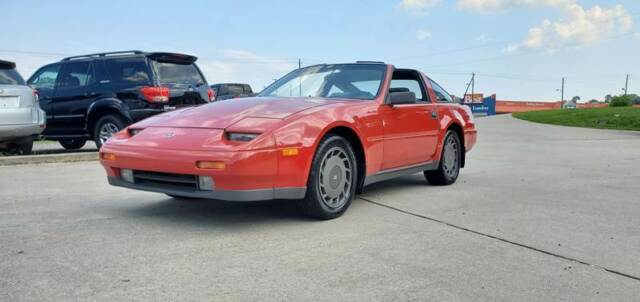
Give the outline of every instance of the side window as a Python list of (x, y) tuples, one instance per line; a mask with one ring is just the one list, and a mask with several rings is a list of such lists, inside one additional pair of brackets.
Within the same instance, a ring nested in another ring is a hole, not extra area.
[(236, 96), (239, 95), (243, 94), (243, 86), (241, 85), (230, 85), (228, 86), (229, 90), (229, 94)]
[(61, 89), (71, 89), (84, 87), (94, 82), (94, 78), (92, 72), (91, 67), (89, 62), (74, 62), (65, 64), (59, 77), (57, 87)]
[(420, 81), (421, 75), (417, 71), (413, 70), (398, 69), (394, 71), (389, 90), (391, 92), (413, 92), (416, 97), (416, 102), (429, 102), (429, 100), (425, 87), (424, 88), (421, 79)]
[(46, 89), (50, 89), (52, 90), (55, 86), (56, 81), (59, 73), (60, 65), (53, 65), (42, 68), (33, 78), (31, 78), (28, 84), (39, 90)]
[(436, 95), (437, 99), (438, 102), (443, 103), (453, 103), (454, 101), (449, 93), (448, 93), (440, 86), (432, 80), (430, 80), (431, 85)]
[(218, 90), (218, 96), (221, 96), (229, 94), (229, 90), (227, 85), (221, 85), (219, 89)]

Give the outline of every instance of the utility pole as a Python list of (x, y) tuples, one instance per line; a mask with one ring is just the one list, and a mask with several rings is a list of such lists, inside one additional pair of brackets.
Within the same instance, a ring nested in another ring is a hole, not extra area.
[(300, 70), (301, 66), (301, 60), (299, 57), (298, 63), (298, 67)]
[(629, 79), (630, 75), (628, 74), (627, 73), (626, 78), (624, 91), (624, 95), (627, 96), (628, 92), (628, 87)]
[(565, 83), (565, 79), (563, 76), (562, 81), (561, 92), (561, 96), (560, 109), (563, 109), (564, 101), (564, 95)]
[(472, 73), (471, 86), (471, 91), (472, 89), (471, 96), (472, 102), (474, 101), (475, 87), (475, 76), (476, 74), (474, 73), (476, 72)]

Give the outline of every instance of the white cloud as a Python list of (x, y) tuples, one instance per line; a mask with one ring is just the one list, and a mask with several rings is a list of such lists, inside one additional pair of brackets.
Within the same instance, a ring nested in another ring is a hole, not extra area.
[(631, 16), (622, 5), (616, 5), (607, 9), (597, 5), (587, 9), (574, 0), (458, 0), (457, 4), (458, 8), (481, 12), (500, 11), (517, 8), (526, 8), (549, 7), (561, 10), (563, 14), (562, 18), (558, 20), (545, 19), (537, 26), (530, 28), (526, 37), (522, 42), (508, 46), (505, 52), (514, 52), (521, 48), (554, 50), (567, 45), (593, 45), (607, 38), (615, 35), (629, 32), (633, 27), (633, 20)]
[(426, 15), (426, 9), (434, 6), (440, 2), (440, 0), (403, 0), (399, 5), (400, 8), (405, 11), (410, 12), (415, 15)]
[(427, 40), (425, 39), (429, 39), (433, 36), (432, 35), (431, 31), (423, 29), (419, 29), (416, 34), (416, 38), (420, 41)]
[(491, 39), (484, 34), (479, 35), (476, 39), (477, 41), (482, 43), (486, 43), (491, 41)]
[(528, 35), (522, 43), (522, 46), (532, 49), (554, 49), (566, 45), (592, 45), (612, 36), (628, 32), (633, 28), (633, 21), (630, 14), (624, 9), (622, 5), (617, 5), (608, 9), (597, 6), (587, 9), (577, 4), (571, 4), (563, 8), (566, 17), (558, 21), (553, 21), (546, 19), (538, 26), (531, 28)]
[(548, 6), (553, 7), (563, 7), (577, 2), (574, 0), (458, 0), (457, 4), (458, 8), (463, 9), (473, 10), (486, 12), (490, 11), (511, 9), (515, 8)]
[(197, 63), (210, 84), (228, 82), (232, 82), (249, 83), (257, 93), (261, 90), (275, 79), (279, 78), (297, 67), (296, 63), (290, 61), (261, 56), (249, 51), (233, 49), (217, 51), (221, 57), (215, 59), (204, 56), (199, 59)]

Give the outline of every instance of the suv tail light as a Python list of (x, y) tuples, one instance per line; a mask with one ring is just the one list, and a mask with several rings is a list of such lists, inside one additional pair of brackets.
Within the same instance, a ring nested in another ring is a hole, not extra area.
[(211, 102), (215, 100), (216, 95), (216, 91), (210, 88), (207, 91), (209, 102)]
[(154, 103), (167, 103), (169, 100), (170, 91), (168, 87), (162, 87), (148, 86), (140, 88), (141, 93), (147, 102)]

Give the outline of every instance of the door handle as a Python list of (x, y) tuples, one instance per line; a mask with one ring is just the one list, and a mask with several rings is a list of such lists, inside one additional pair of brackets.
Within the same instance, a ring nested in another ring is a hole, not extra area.
[(98, 95), (94, 92), (88, 92), (83, 95), (86, 97), (92, 97)]
[(438, 119), (438, 115), (437, 111), (431, 111), (431, 115), (432, 119)]

